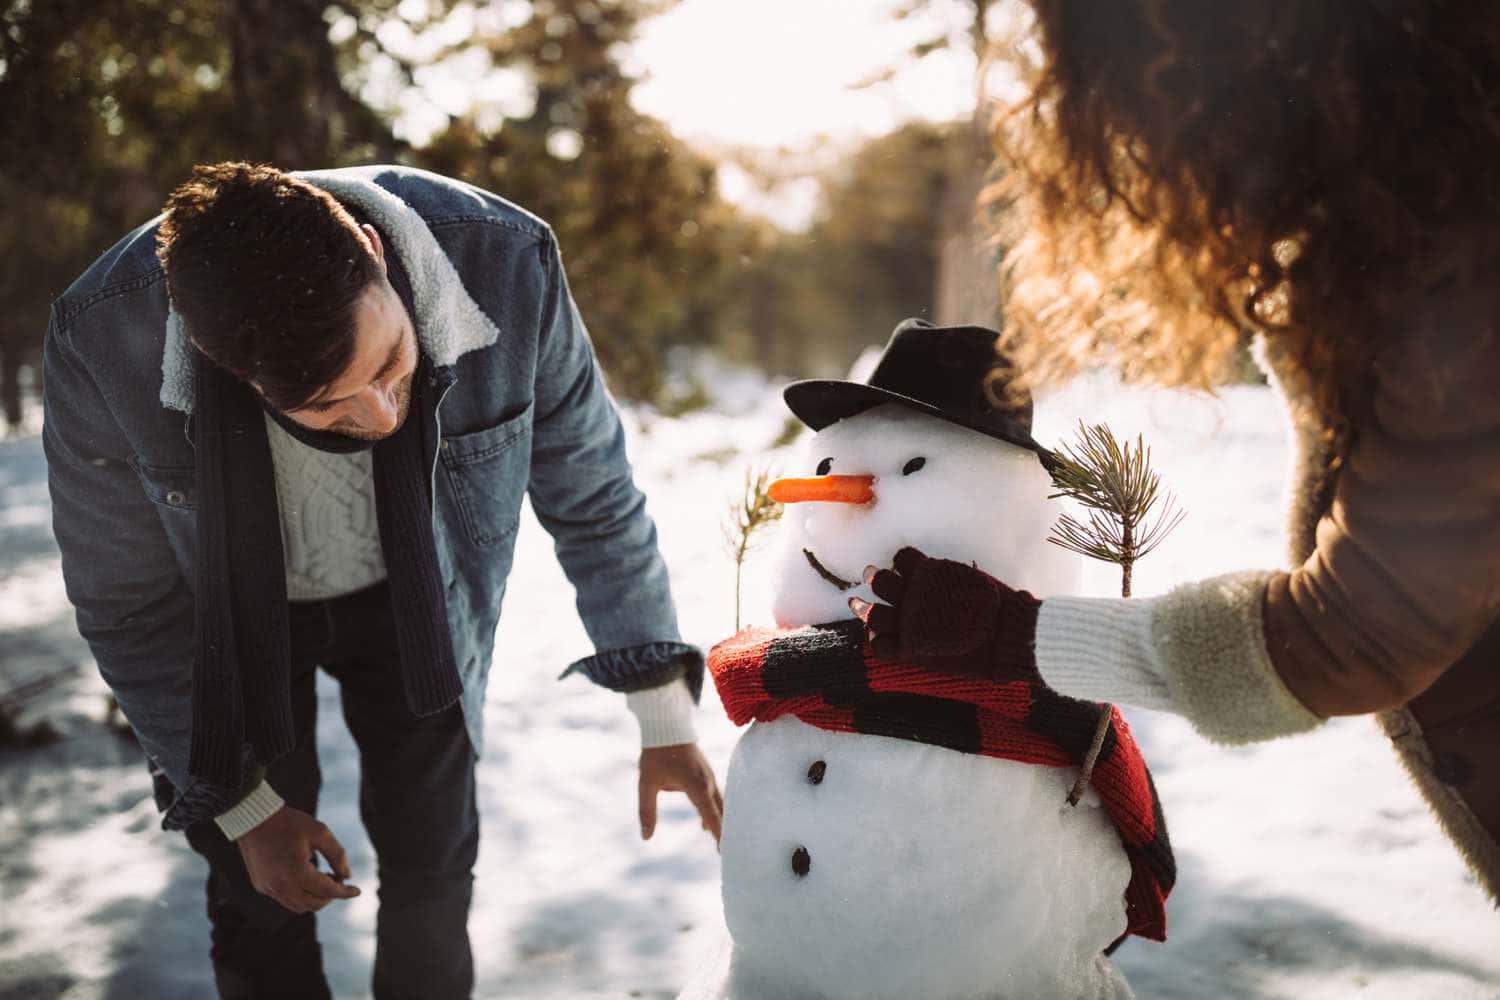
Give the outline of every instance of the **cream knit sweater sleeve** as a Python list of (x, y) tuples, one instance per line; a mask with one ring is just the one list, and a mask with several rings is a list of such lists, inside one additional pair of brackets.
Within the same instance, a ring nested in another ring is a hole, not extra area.
[(1323, 721), (1302, 705), (1281, 680), (1267, 655), (1262, 616), (1266, 588), (1275, 573), (1245, 571), (1178, 587), (1164, 596), (1143, 599), (1049, 598), (1039, 608), (1035, 652), (1042, 679), (1057, 692), (1073, 697), (1167, 711), (1186, 717), (1202, 735), (1218, 742), (1238, 745), (1312, 729)]
[(215, 818), (216, 823), (227, 838), (234, 841), (267, 820), (284, 805), (284, 801), (263, 777), (240, 802)]
[(642, 749), (696, 742), (697, 736), (693, 719), (696, 709), (691, 692), (685, 680), (677, 679), (663, 685), (625, 694), (627, 705), (639, 724)]

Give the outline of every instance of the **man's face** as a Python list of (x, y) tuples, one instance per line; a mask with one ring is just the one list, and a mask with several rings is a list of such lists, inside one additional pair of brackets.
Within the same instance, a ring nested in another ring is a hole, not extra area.
[(331, 432), (370, 442), (387, 437), (402, 425), (409, 409), (412, 381), (418, 361), (415, 333), (410, 319), (389, 282), (381, 281), (369, 286), (356, 304), (356, 338), (353, 358), (342, 374), (306, 405), (287, 412), (292, 419), (311, 429)]
[[(388, 280), (372, 282), (355, 305), (356, 337), (353, 358), (342, 374), (304, 406), (286, 412), (293, 420), (313, 430), (327, 431), (366, 441), (380, 440), (392, 434), (406, 419), (411, 397), (411, 384), (419, 360), (413, 323)], [(377, 235), (366, 227), (378, 258), (384, 259)]]

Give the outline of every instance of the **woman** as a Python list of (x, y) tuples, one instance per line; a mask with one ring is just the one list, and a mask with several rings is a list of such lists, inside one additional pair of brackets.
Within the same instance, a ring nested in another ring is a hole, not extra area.
[[(891, 606), (863, 607), (875, 646), (892, 654), (1001, 678), (1034, 672), (1063, 695), (1174, 711), (1219, 742), (1251, 742), (1308, 730), (1330, 716), (1376, 713), (1414, 779), (1490, 895), (1500, 902), (1500, 614), (1500, 5), (1460, 2), (1271, 0), (1224, 5), (1192, 0), (1033, 0), (1043, 61), (1027, 101), (995, 126), (1018, 227), (1010, 245), (1007, 351), (1032, 378), (1064, 375), (1098, 359), (1171, 385), (1208, 386), (1221, 374), (1247, 329), (1292, 415), (1298, 462), (1288, 521), (1292, 571), (1243, 572), (1196, 583), (1151, 600), (1052, 599), (1040, 604), (968, 568), (907, 553), (874, 581)], [(940, 609), (979, 608), (986, 625), (944, 620)]]

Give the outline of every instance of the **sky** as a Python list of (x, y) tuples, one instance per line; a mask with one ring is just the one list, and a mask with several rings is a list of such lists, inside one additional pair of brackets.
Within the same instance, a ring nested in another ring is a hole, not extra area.
[[(977, 60), (967, 36), (974, 6), (967, 0), (931, 0), (906, 19), (894, 16), (901, 0), (685, 0), (678, 7), (644, 24), (627, 68), (641, 78), (631, 97), (638, 109), (664, 121), (678, 136), (710, 153), (738, 149), (757, 159), (759, 167), (784, 170), (792, 177), (766, 191), (732, 160), (720, 162), (719, 189), (728, 200), (794, 231), (808, 226), (821, 192), (810, 172), (826, 166), (837, 152), (917, 118), (943, 122), (972, 114)], [(914, 44), (946, 35), (953, 43), (919, 59), (912, 54)], [(1014, 4), (996, 4), (998, 17), (1014, 16)]]
[[(688, 0), (643, 26), (634, 57), (647, 76), (632, 96), (641, 111), (666, 121), (678, 135), (689, 140), (763, 148), (802, 147), (822, 138), (851, 139), (884, 134), (905, 120), (916, 117), (944, 120), (962, 116), (973, 106), (974, 56), (962, 50), (938, 52), (914, 64), (909, 54), (912, 44), (933, 30), (963, 30), (963, 3), (933, 3), (921, 17), (899, 21), (892, 16), (893, 0)], [(901, 68), (890, 82), (859, 89), (855, 85), (888, 67)]]
[[(894, 11), (907, 0), (684, 0), (664, 14), (644, 22), (623, 63), (628, 74), (639, 81), (631, 98), (640, 111), (665, 121), (679, 136), (707, 148), (802, 149), (823, 141), (855, 140), (879, 135), (912, 118), (950, 120), (972, 109), (976, 61), (966, 36), (972, 13), (972, 0), (928, 0), (913, 17), (897, 18)], [(363, 97), (397, 111), (397, 133), (421, 145), (446, 124), (446, 115), (495, 110), (503, 116), (527, 113), (531, 100), (523, 73), (487, 67), (485, 54), (476, 50), (438, 64), (418, 66), (415, 90), (401, 93), (393, 65), (375, 55)], [(436, 26), (413, 32), (429, 15), (429, 0), (404, 0), (377, 32), (384, 47), (420, 64), (476, 32), (507, 30), (531, 16), (525, 0), (459, 4)], [(956, 44), (917, 60), (910, 53), (914, 43), (946, 35)], [(352, 18), (342, 17), (330, 26), (331, 37), (342, 42), (356, 30)], [(858, 85), (889, 69), (891, 78), (862, 88)]]

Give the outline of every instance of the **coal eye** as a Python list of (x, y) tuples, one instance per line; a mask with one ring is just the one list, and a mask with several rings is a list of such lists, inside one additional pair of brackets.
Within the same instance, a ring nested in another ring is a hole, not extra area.
[(902, 471), (903, 475), (910, 475), (924, 467), (926, 461), (925, 457), (915, 457), (908, 461), (903, 467)]
[(817, 475), (822, 476), (830, 473), (833, 461), (831, 457), (826, 457), (818, 465), (816, 471)]

